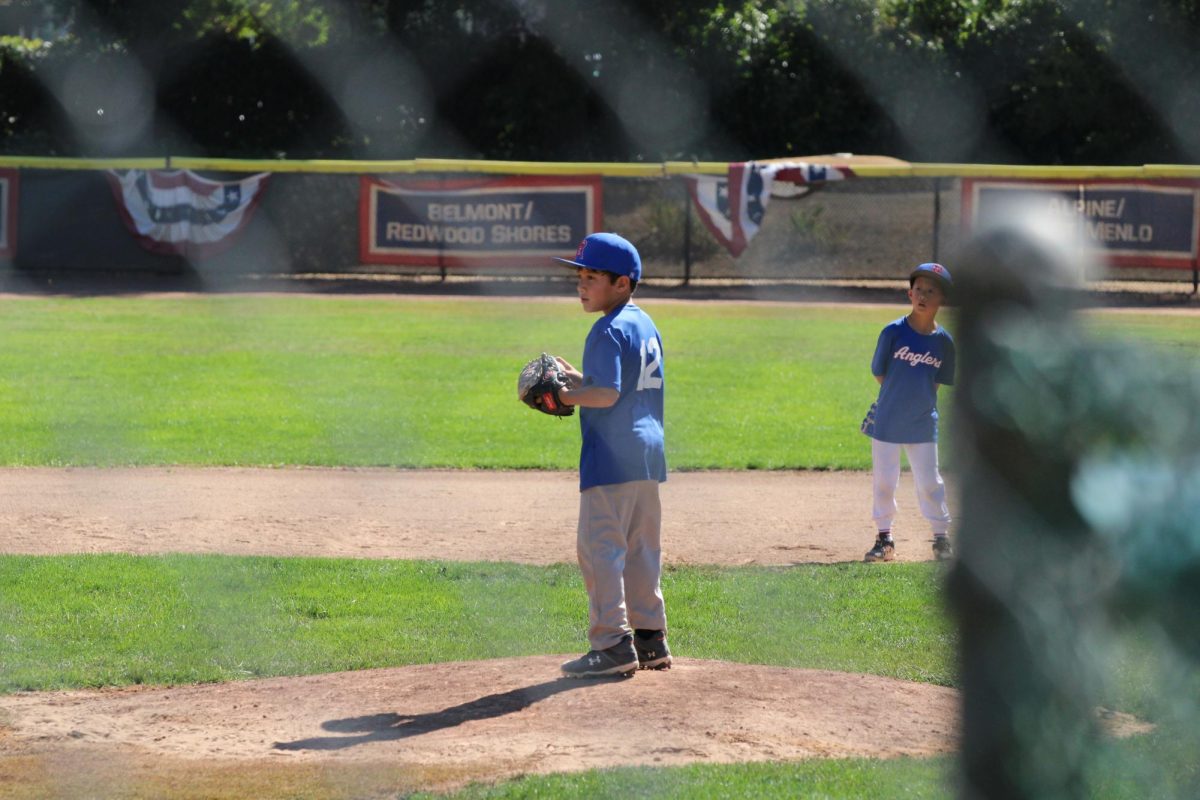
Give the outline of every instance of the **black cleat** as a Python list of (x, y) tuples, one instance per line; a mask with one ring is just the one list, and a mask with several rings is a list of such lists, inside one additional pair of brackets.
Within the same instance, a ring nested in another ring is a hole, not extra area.
[(565, 676), (575, 678), (593, 678), (626, 675), (632, 675), (639, 667), (638, 655), (632, 643), (632, 637), (626, 636), (618, 644), (603, 650), (592, 650), (580, 658), (565, 663), (560, 667)]
[(649, 636), (635, 635), (634, 643), (637, 656), (639, 669), (663, 670), (671, 668), (672, 658), (663, 631), (655, 631)]
[(864, 555), (864, 562), (890, 561), (894, 559), (895, 555), (895, 549), (893, 540), (880, 537), (877, 538), (873, 547)]

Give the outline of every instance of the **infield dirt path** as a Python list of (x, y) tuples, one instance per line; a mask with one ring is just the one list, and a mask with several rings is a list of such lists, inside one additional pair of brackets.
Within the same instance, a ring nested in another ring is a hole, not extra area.
[[(531, 564), (574, 563), (578, 494), (575, 472), (412, 471), (375, 469), (53, 469), (0, 469), (0, 552), (29, 554), (121, 552), (142, 554), (176, 552), (341, 557), (512, 561)], [(859, 561), (875, 536), (870, 517), (871, 487), (868, 472), (674, 472), (662, 487), (664, 560), (674, 564), (781, 565)], [(909, 472), (902, 474), (896, 530), (898, 560), (930, 560), (929, 529), (917, 511)]]

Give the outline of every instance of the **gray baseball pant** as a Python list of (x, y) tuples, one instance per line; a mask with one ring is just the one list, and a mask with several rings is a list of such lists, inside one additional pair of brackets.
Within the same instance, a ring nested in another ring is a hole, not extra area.
[(665, 606), (661, 588), (661, 509), (658, 480), (645, 480), (591, 487), (581, 493), (577, 543), (578, 560), (589, 599), (589, 641), (592, 649), (601, 650), (611, 647), (635, 629), (666, 630)]

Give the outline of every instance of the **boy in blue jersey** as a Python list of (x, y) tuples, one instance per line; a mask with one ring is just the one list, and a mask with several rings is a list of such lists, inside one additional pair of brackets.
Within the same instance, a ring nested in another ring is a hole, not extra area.
[(582, 372), (559, 359), (570, 386), (560, 391), (561, 402), (579, 407), (582, 439), (580, 459), (580, 509), (577, 536), (577, 556), (589, 599), (589, 653), (561, 666), (565, 676), (583, 678), (631, 674), (638, 669), (667, 669), (672, 663), (666, 640), (665, 606), (661, 590), (661, 510), (658, 484), (666, 480), (663, 419), (664, 397), (663, 347), (660, 335), (650, 317), (630, 300), (641, 276), (641, 258), (632, 244), (613, 233), (596, 233), (582, 240), (574, 259), (557, 259), (577, 269), (577, 290), (584, 311), (601, 315), (591, 328), (584, 346)]
[(935, 318), (953, 283), (949, 271), (938, 263), (924, 263), (911, 271), (908, 297), (913, 307), (909, 314), (886, 325), (879, 337), (870, 369), (880, 385), (879, 395), (862, 424), (862, 432), (872, 438), (873, 485), (874, 489), (873, 518), (878, 532), (874, 546), (865, 554), (865, 562), (890, 561), (896, 556), (891, 527), (897, 509), (895, 495), (899, 480), (901, 449), (907, 455), (914, 479), (920, 510), (932, 527), (934, 556), (939, 560), (951, 559), (953, 552), (947, 533), (950, 523), (945, 486), (938, 467), (937, 440), (938, 425), (937, 394), (939, 386), (954, 384), (955, 350), (953, 339)]

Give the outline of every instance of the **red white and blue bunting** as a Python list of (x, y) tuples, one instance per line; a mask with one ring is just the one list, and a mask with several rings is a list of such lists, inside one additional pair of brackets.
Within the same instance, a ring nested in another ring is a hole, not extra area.
[(265, 172), (237, 181), (223, 182), (203, 178), (190, 171), (129, 170), (124, 172), (109, 171), (107, 175), (123, 219), (129, 229), (146, 249), (156, 253), (182, 255), (191, 258), (202, 258), (216, 254), (230, 246), (249, 221), (260, 200), (268, 178)]
[(772, 162), (768, 163), (742, 162), (730, 164), (727, 176), (694, 175), (688, 177), (690, 194), (701, 219), (709, 230), (734, 258), (739, 257), (760, 228), (770, 197), (793, 197), (805, 193), (811, 185), (854, 177), (850, 167), (793, 162)]

